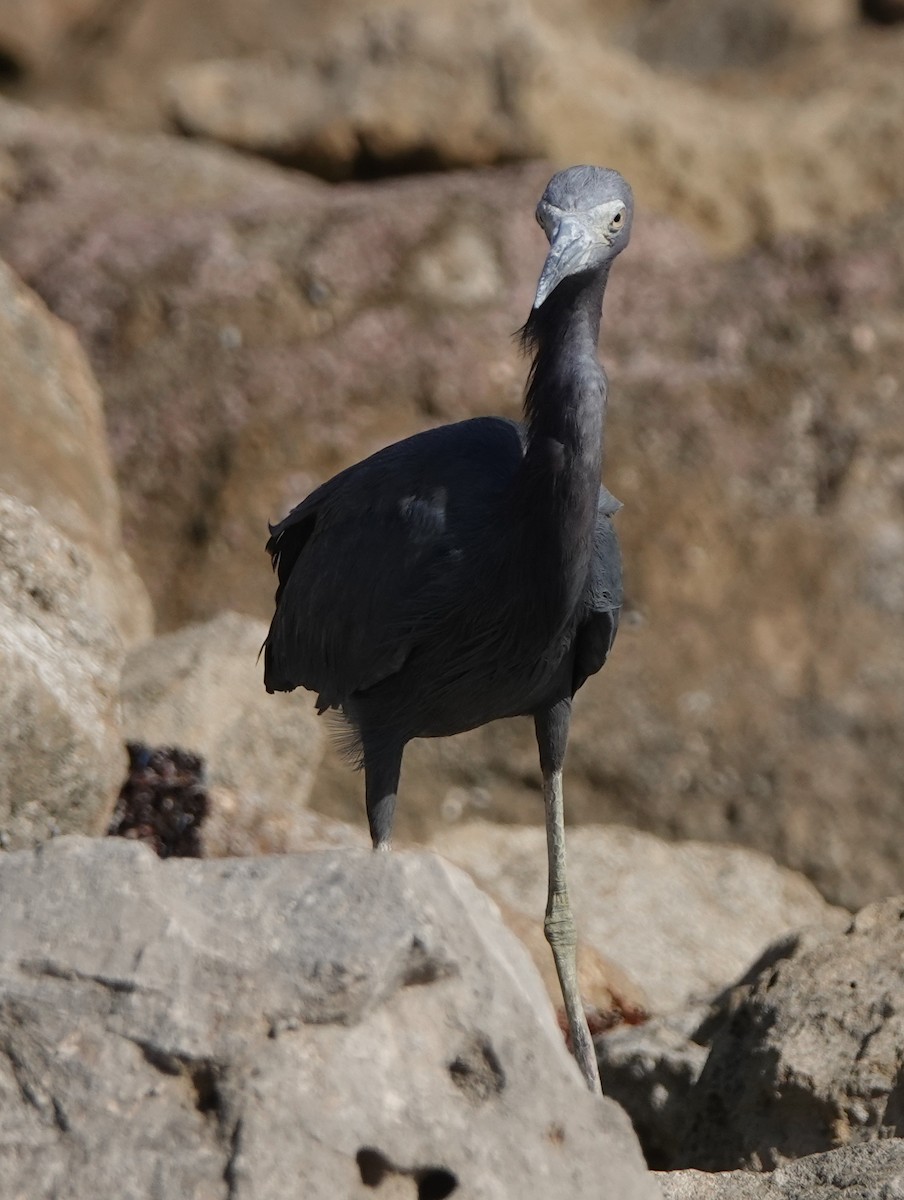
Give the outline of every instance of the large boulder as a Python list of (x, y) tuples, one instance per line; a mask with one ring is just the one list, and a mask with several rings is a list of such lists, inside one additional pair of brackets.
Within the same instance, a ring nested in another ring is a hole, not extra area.
[(92, 603), (89, 563), (77, 548), (34, 510), (16, 498), (0, 493), (0, 718), (0, 846), (11, 848), (31, 845), (59, 832), (102, 833), (126, 767), (118, 720), (118, 684), (124, 650), (115, 629), (103, 619)]
[(732, 69), (761, 67), (832, 34), (850, 32), (858, 17), (856, 0), (766, 0), (753, 6), (742, 0), (663, 0), (654, 4), (638, 5), (620, 40), (653, 65), (704, 74)]
[(541, 51), (535, 30), (516, 5), (478, 5), (465, 21), (457, 8), (425, 16), (423, 8), (380, 12), (286, 62), (277, 58), (207, 61), (180, 68), (169, 81), (173, 115), (180, 128), (335, 179), (390, 174), (402, 170), (477, 166), (536, 156), (545, 150), (520, 92), (533, 84)]
[(153, 617), (148, 597), (122, 544), (120, 502), (107, 443), (102, 397), (74, 331), (53, 315), (4, 263), (0, 263), (0, 406), (4, 420), (0, 446), (0, 489), (32, 506), (74, 543), (89, 569), (84, 583), (91, 602), (106, 621), (111, 621), (127, 643), (149, 635)]
[(690, 1097), (682, 1164), (713, 1171), (748, 1166), (771, 1168), (782, 1161), (859, 1142), (904, 1135), (904, 902), (900, 897), (862, 909), (844, 935), (803, 943), (798, 950), (766, 969), (716, 1033), (708, 1060)]
[[(890, 31), (884, 45), (857, 28), (856, 0), (669, 1), (471, 0), (465, 4), (340, 0), (327, 6), (260, 0), (251, 19), (241, 0), (143, 0), (139, 6), (98, 5), (97, 0), (18, 0), (0, 30), (12, 66), (31, 68), (18, 93), (41, 103), (92, 105), (128, 127), (162, 128), (173, 110), (182, 127), (315, 168), (335, 177), (365, 177), (415, 166), (483, 163), (538, 152), (559, 162), (606, 161), (634, 179), (645, 206), (677, 212), (723, 250), (746, 245), (763, 234), (826, 227), (826, 222), (877, 210), (902, 190), (900, 43)], [(720, 68), (770, 66), (730, 86), (655, 69), (648, 62), (719, 73)], [(17, 33), (37, 24), (48, 47), (36, 56), (18, 48)], [(50, 21), (35, 20), (32, 12), (52, 14)]]
[(643, 1164), (631, 1127), (617, 1105), (591, 1097), (565, 1047), (536, 973), (489, 903), (464, 875), (432, 856), (345, 851), (227, 861), (159, 860), (145, 847), (119, 840), (62, 839), (37, 851), (0, 859), (0, 1126), (6, 1190), (40, 1200), (61, 1194), (114, 1196), (263, 1196), (368, 1197), (381, 1186), (394, 1194), (521, 1198), (540, 1190), (551, 1199), (613, 1195), (625, 1200), (654, 1200), (659, 1191)]
[[(567, 843), (569, 894), (581, 935), (593, 947), (620, 965), (644, 990), (652, 1013), (677, 1012), (693, 1001), (707, 1000), (733, 982), (773, 941), (804, 925), (843, 926), (848, 915), (827, 905), (809, 881), (751, 850), (694, 843), (669, 844), (656, 837), (624, 827), (569, 827)], [(532, 916), (541, 925), (547, 897), (545, 830), (538, 828), (513, 828), (474, 822), (435, 836), (430, 847), (468, 871), (482, 887), (511, 907)]]
[(837, 1200), (841, 1196), (855, 1200), (891, 1200), (900, 1195), (904, 1184), (904, 1142), (898, 1139), (863, 1145), (856, 1145), (807, 1157), (784, 1165), (771, 1172), (737, 1171), (710, 1173), (693, 1169), (658, 1174), (664, 1200)]
[(257, 853), (302, 849), (295, 814), (306, 806), (323, 750), (324, 728), (301, 696), (267, 696), (262, 684), (262, 667), (256, 661), (268, 628), (263, 622), (226, 611), (215, 618), (151, 640), (134, 649), (125, 662), (122, 683), (123, 729), (127, 739), (154, 745), (180, 745), (203, 756), (214, 812), (215, 841), (209, 841), (205, 822), (204, 836), (208, 852), (233, 853), (247, 851), (251, 840)]
[[(851, 907), (902, 888), (901, 756), (895, 753), (904, 671), (897, 653), (904, 620), (898, 470), (904, 273), (904, 218), (892, 212), (825, 238), (786, 241), (729, 263), (716, 262), (677, 224), (641, 214), (631, 246), (613, 273), (603, 327), (603, 356), (611, 376), (606, 482), (626, 506), (617, 519), (627, 566), (628, 605), (611, 661), (578, 697), (566, 773), (566, 804), (572, 821), (627, 821), (670, 836), (749, 843), (810, 874), (829, 895)], [(517, 416), (525, 371), (510, 337), (528, 310), (545, 245), (531, 214), (551, 168), (541, 165), (335, 188), (221, 151), (167, 139), (128, 139), (3, 105), (0, 109), (0, 147), (14, 156), (15, 186), (0, 214), (0, 247), (58, 315), (76, 326), (103, 387), (127, 534), (165, 630), (232, 608), (267, 619), (274, 584), (262, 549), (267, 524), (325, 477), (386, 442), (440, 421), (486, 412)], [(397, 833), (424, 839), (455, 812), (518, 821), (542, 819), (535, 745), (527, 722), (512, 722), (406, 751)], [(317, 804), (360, 822), (362, 780), (330, 753), (318, 778)]]

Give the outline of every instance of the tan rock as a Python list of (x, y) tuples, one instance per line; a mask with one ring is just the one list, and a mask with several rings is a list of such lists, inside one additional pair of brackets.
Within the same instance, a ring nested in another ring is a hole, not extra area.
[(800, 946), (784, 959), (766, 968), (716, 1032), (708, 1059), (691, 1099), (681, 1165), (716, 1171), (748, 1166), (770, 1169), (787, 1160), (856, 1143), (903, 1136), (904, 1122), (901, 1081), (904, 1076), (904, 1006), (900, 1003), (904, 981), (904, 898), (898, 897), (864, 908), (843, 933)]
[[(848, 915), (827, 905), (808, 881), (750, 850), (693, 843), (668, 844), (651, 835), (620, 827), (571, 827), (567, 839), (569, 893), (581, 936), (589, 946), (617, 964), (643, 989), (654, 1014), (678, 1010), (696, 999), (705, 999), (733, 982), (773, 941), (804, 924), (843, 925)], [(541, 930), (546, 901), (546, 831), (534, 828), (512, 828), (474, 822), (436, 836), (431, 848), (470, 872), (478, 883), (507, 906), (528, 915)]]
[(74, 332), (48, 311), (41, 300), (20, 282), (5, 264), (0, 263), (0, 405), (4, 418), (0, 447), (0, 489), (31, 505), (77, 546), (89, 568), (85, 582), (90, 600), (105, 619), (112, 622), (127, 643), (149, 636), (153, 619), (149, 599), (122, 544), (119, 501), (105, 432), (102, 397)]
[(213, 795), (212, 829), (203, 829), (206, 854), (285, 851), (305, 848), (305, 834), (296, 823), (296, 814), (306, 806), (323, 748), (324, 730), (304, 696), (266, 695), (257, 656), (267, 631), (264, 623), (233, 613), (224, 613), (211, 620), (147, 642), (133, 650), (124, 665), (122, 685), (123, 726), (126, 738), (154, 745), (178, 745), (203, 755)]
[(421, 9), (379, 11), (303, 57), (287, 62), (278, 58), (206, 62), (182, 68), (170, 79), (171, 110), (181, 128), (336, 179), (400, 169), (473, 166), (538, 155), (541, 147), (525, 118), (520, 91), (531, 82), (540, 49), (533, 30), (517, 4), (491, 2), (474, 8), (463, 21), (459, 10), (433, 11), (426, 20)]
[(78, 548), (32, 509), (16, 498), (0, 493), (0, 716), (0, 841), (6, 849), (32, 845), (57, 833), (76, 832), (99, 834), (104, 831), (127, 765), (118, 722), (118, 687), (123, 648), (115, 630), (94, 608), (89, 582), (90, 566)]
[(313, 810), (289, 804), (281, 805), (259, 790), (240, 792), (214, 783), (208, 790), (209, 809), (200, 831), (203, 857), (242, 857), (278, 853), (298, 853), (340, 847), (370, 849), (371, 843), (365, 828), (337, 821)]
[[(685, 228), (642, 211), (607, 298), (601, 353), (610, 375), (606, 481), (625, 506), (616, 519), (625, 554), (628, 603), (611, 660), (578, 696), (566, 773), (566, 808), (574, 823), (626, 822), (677, 837), (748, 843), (813, 876), (826, 893), (850, 906), (900, 888), (904, 873), (898, 721), (904, 688), (900, 486), (904, 224), (893, 212), (809, 239), (791, 238), (729, 263), (714, 261)], [(129, 541), (165, 629), (208, 618), (226, 606), (266, 619), (272, 610), (273, 581), (263, 549), (266, 526), (328, 475), (386, 443), (435, 423), (488, 412), (517, 416), (526, 368), (510, 338), (528, 311), (544, 246), (531, 214), (551, 169), (542, 165), (335, 188), (209, 147), (166, 139), (127, 139), (5, 105), (0, 108), (0, 148), (18, 149), (19, 201), (0, 214), (0, 246), (56, 312), (77, 327), (102, 383)], [(397, 835), (422, 840), (457, 814), (519, 822), (543, 820), (536, 749), (529, 722), (511, 722), (406, 750)], [(316, 804), (358, 825), (363, 821), (362, 780), (330, 749), (318, 778)]]

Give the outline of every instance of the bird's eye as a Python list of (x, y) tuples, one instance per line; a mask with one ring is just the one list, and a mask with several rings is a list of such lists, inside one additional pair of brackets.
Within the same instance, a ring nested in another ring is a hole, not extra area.
[(617, 212), (613, 217), (611, 221), (611, 226), (616, 228), (620, 227), (623, 221), (623, 212)]

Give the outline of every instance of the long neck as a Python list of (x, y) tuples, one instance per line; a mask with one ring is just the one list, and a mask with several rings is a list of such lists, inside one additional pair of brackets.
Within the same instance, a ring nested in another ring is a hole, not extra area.
[(598, 361), (597, 352), (602, 306), (608, 271), (583, 272), (564, 280), (548, 298), (541, 308), (533, 310), (522, 332), (523, 343), (534, 355), (524, 402), (524, 414), (529, 436), (529, 451), (540, 449), (545, 441), (553, 438), (582, 459), (589, 451), (600, 459), (605, 398), (605, 375)]
[(539, 309), (533, 311), (522, 333), (524, 344), (535, 351), (524, 404), (527, 439), (523, 476), (536, 536), (546, 564), (556, 572), (555, 606), (572, 604), (583, 587), (590, 558), (598, 502), (606, 399), (606, 378), (596, 353), (607, 272), (585, 272), (563, 281)]

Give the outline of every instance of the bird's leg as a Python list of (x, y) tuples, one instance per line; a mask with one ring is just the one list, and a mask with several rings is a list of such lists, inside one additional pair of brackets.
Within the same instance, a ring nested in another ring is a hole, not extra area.
[(562, 992), (574, 1055), (591, 1091), (601, 1095), (601, 1086), (596, 1057), (578, 986), (576, 952), (577, 940), (576, 927), (569, 903), (566, 880), (564, 807), (562, 773), (571, 713), (571, 700), (564, 700), (535, 715), (535, 727), (543, 777), (549, 869), (548, 899), (544, 924), (544, 932), (552, 950)]
[(391, 842), (391, 835), (401, 767), (402, 747), (381, 745), (377, 748), (363, 738), (366, 808), (374, 850), (389, 851)]

